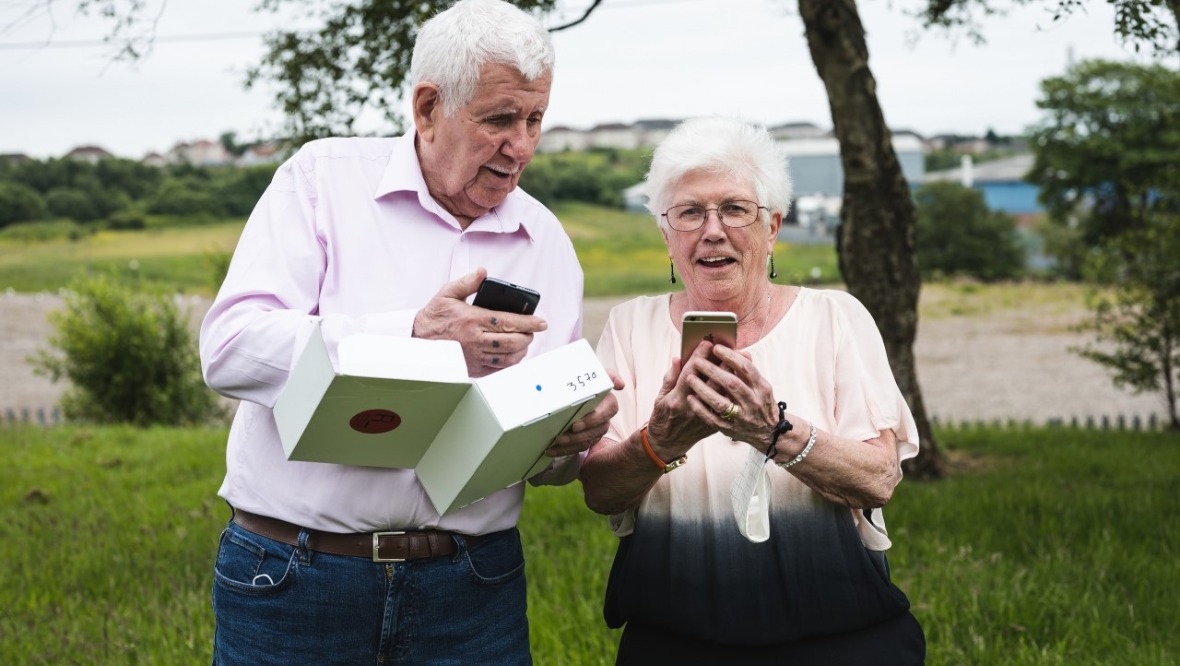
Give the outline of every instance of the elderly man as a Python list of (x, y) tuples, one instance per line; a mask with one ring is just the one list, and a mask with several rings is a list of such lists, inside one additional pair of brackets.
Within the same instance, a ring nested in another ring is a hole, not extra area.
[[(522, 548), (516, 528), (524, 491), (520, 484), (453, 513), (438, 515), (412, 469), (383, 469), (286, 461), (271, 411), (305, 342), (318, 326), (333, 357), (340, 338), (357, 331), (459, 341), (472, 376), (482, 375), (581, 338), (582, 275), (570, 241), (551, 212), (515, 186), (536, 147), (549, 98), (554, 58), (548, 34), (534, 18), (499, 0), (463, 0), (425, 23), (418, 34), (411, 67), (414, 130), (399, 138), (338, 138), (310, 142), (282, 165), (248, 221), (222, 288), (201, 329), (201, 354), (207, 384), (223, 395), (241, 400), (229, 437), (226, 476), (218, 494), (233, 507), (233, 517), (222, 535), (214, 573), (215, 663), (331, 663), (511, 664), (530, 663)], [(609, 397), (546, 451), (554, 460), (532, 483), (561, 484), (576, 478), (582, 452), (602, 436), (618, 405)], [(538, 290), (544, 295), (536, 316), (486, 311), (466, 303), (487, 273)]]

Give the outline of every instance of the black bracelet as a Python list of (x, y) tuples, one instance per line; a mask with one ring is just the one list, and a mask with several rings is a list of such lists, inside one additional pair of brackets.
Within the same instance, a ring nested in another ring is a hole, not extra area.
[(766, 454), (766, 460), (773, 458), (777, 453), (776, 445), (778, 440), (781, 435), (793, 429), (793, 424), (785, 418), (785, 411), (788, 405), (783, 401), (779, 401), (777, 405), (779, 409), (779, 422), (774, 428), (771, 433), (771, 442)]

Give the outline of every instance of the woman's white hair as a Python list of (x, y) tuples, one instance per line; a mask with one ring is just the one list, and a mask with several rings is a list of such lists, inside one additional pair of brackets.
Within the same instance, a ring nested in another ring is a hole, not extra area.
[(415, 42), (410, 69), (411, 87), (425, 81), (437, 84), (446, 117), (450, 117), (474, 98), (482, 69), (489, 62), (514, 66), (530, 82), (552, 71), (556, 59), (550, 36), (538, 19), (510, 4), (499, 0), (462, 0), (428, 20), (420, 28)]
[[(642, 189), (648, 198), (647, 206), (662, 228), (667, 224), (661, 214), (674, 203), (671, 198), (680, 181), (689, 174), (702, 172), (727, 176), (752, 183), (759, 204), (786, 216), (791, 204), (792, 186), (786, 154), (765, 129), (737, 119), (713, 116), (686, 120), (671, 131), (655, 150), (647, 177)], [(769, 225), (769, 217), (764, 215), (763, 222)]]

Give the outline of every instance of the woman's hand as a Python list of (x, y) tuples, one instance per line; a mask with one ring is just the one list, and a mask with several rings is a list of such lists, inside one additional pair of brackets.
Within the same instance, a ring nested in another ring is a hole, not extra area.
[[(663, 467), (654, 464), (644, 449), (641, 432), (636, 430), (620, 441), (604, 438), (591, 446), (579, 470), (587, 506), (598, 513), (613, 515), (637, 506), (662, 476)], [(691, 391), (685, 383), (679, 359), (673, 359), (664, 377), (647, 425), (648, 442), (656, 456), (666, 463), (677, 460), (699, 441), (717, 431), (715, 427), (698, 419), (690, 402)]]
[[(679, 381), (691, 392), (685, 398), (695, 420), (737, 441), (746, 442), (763, 452), (770, 446), (771, 432), (778, 423), (777, 400), (770, 385), (754, 365), (749, 355), (721, 345), (702, 344), (690, 359)], [(721, 361), (717, 364), (708, 360), (709, 353)]]
[(691, 404), (692, 389), (685, 383), (685, 373), (681, 372), (681, 361), (674, 358), (663, 379), (663, 383), (654, 403), (648, 423), (649, 442), (657, 455), (666, 461), (672, 461), (683, 455), (697, 442), (717, 432), (718, 428), (698, 418)]

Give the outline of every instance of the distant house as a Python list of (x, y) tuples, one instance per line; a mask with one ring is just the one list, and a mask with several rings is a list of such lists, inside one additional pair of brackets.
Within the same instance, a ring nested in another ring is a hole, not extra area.
[(638, 136), (638, 147), (654, 149), (680, 122), (676, 120), (662, 119), (647, 119), (637, 121), (633, 126)]
[(620, 123), (606, 123), (597, 125), (589, 130), (590, 141), (590, 147), (595, 148), (633, 149), (640, 147), (640, 132), (632, 125)]
[(151, 152), (144, 156), (144, 158), (140, 161), (145, 165), (159, 168), (167, 165), (168, 161), (166, 157), (155, 152)]
[(802, 139), (820, 138), (829, 135), (828, 131), (824, 130), (812, 123), (808, 122), (792, 122), (768, 128), (768, 131), (775, 140), (784, 141)]
[(588, 132), (563, 126), (555, 126), (543, 132), (537, 150), (544, 153), (549, 153), (569, 151), (577, 152), (586, 150), (590, 146)]
[(284, 159), (284, 145), (282, 141), (273, 140), (252, 144), (246, 147), (243, 153), (235, 162), (240, 166), (251, 166), (265, 164), (279, 164)]
[(1027, 215), (1043, 212), (1043, 207), (1038, 203), (1039, 187), (1023, 180), (1032, 167), (1035, 157), (1029, 153), (1014, 156), (1010, 158), (979, 163), (975, 163), (969, 155), (965, 155), (959, 168), (927, 173), (923, 182), (950, 181), (981, 191), (989, 208), (1017, 215)]
[(186, 163), (196, 166), (212, 166), (229, 164), (234, 162), (234, 156), (219, 142), (202, 139), (190, 143), (182, 142), (175, 145), (167, 154), (168, 163)]
[(32, 161), (32, 158), (23, 153), (10, 153), (8, 154), (0, 154), (0, 163), (11, 165), (15, 166), (27, 162)]
[(114, 158), (114, 155), (102, 148), (97, 146), (79, 146), (68, 152), (64, 157), (67, 159), (85, 162), (92, 164), (96, 164), (101, 160)]
[(675, 120), (659, 119), (644, 119), (631, 124), (621, 123), (605, 123), (597, 125), (588, 130), (580, 130), (558, 125), (543, 132), (537, 151), (547, 153), (567, 151), (582, 151), (590, 149), (623, 149), (654, 148), (680, 122)]

